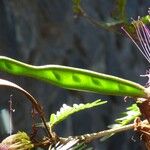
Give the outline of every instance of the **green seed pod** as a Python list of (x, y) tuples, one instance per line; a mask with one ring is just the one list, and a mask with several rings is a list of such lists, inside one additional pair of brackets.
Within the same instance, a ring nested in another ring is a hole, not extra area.
[(58, 86), (64, 88), (74, 90), (92, 92), (110, 95), (126, 96), (135, 97), (145, 97), (145, 98), (149, 97), (150, 93), (149, 91), (145, 90), (145, 88), (139, 84), (120, 78), (113, 76), (95, 72), (84, 69), (55, 65), (35, 66), (26, 64), (21, 62), (4, 56), (0, 56), (0, 71), (4, 71), (15, 75), (26, 76), (41, 80)]

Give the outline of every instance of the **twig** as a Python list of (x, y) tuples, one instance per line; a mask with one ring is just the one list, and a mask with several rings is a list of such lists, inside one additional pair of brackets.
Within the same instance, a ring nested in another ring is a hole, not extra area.
[[(28, 99), (31, 103), (32, 105), (39, 114), (40, 117), (43, 123), (47, 134), (50, 139), (52, 139), (52, 135), (48, 128), (47, 123), (46, 125), (46, 120), (44, 114), (44, 112), (41, 106), (38, 102), (32, 95), (22, 88), (16, 84), (7, 80), (1, 79), (0, 80), (0, 86), (12, 87), (22, 92)], [(11, 105), (10, 107), (12, 107)]]
[[(63, 138), (61, 137), (60, 139), (62, 143), (66, 143), (71, 140), (74, 139), (78, 139), (81, 141), (79, 142), (89, 143), (97, 139), (107, 136), (113, 135), (113, 134), (125, 131), (134, 129), (135, 127), (135, 123), (131, 124), (123, 126), (122, 126), (115, 128), (102, 131), (94, 133), (81, 135), (79, 136), (71, 136), (67, 138)], [(145, 120), (141, 122), (145, 123), (143, 124), (148, 124), (147, 120)]]
[(52, 138), (52, 134), (50, 132), (46, 123), (46, 119), (45, 119), (43, 110), (42, 110), (41, 106), (38, 102), (34, 97), (24, 90), (23, 93), (24, 91), (24, 93), (30, 101), (35, 109), (39, 114), (42, 121), (47, 132), (49, 138), (51, 139)]
[(120, 26), (121, 28), (122, 24), (126, 23), (125, 20), (120, 19), (122, 20), (115, 20), (112, 18), (113, 21), (111, 22), (103, 22), (95, 19), (91, 16), (87, 14), (83, 7), (81, 7), (81, 6), (77, 8), (80, 10), (80, 14), (79, 15), (84, 18), (92, 25), (98, 28), (102, 28), (106, 30), (110, 30), (114, 27), (116, 26)]

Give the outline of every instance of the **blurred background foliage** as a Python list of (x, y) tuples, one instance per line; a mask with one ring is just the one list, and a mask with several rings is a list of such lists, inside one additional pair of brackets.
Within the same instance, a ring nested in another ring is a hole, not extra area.
[[(146, 81), (144, 78), (139, 77), (140, 74), (144, 74), (149, 65), (144, 58), (130, 40), (120, 33), (120, 28), (125, 22), (125, 24), (131, 21), (131, 17), (135, 19), (139, 16), (143, 16), (147, 15), (148, 8), (150, 4), (149, 0), (120, 0), (116, 1), (112, 0), (107, 1), (103, 0), (85, 0), (80, 2), (79, 0), (70, 1), (66, 0), (20, 0), (22, 1), (16, 0), (11, 1), (7, 0), (0, 0), (0, 55), (3, 55), (17, 59), (33, 65), (58, 64), (82, 68), (88, 69), (117, 76), (137, 82), (144, 85)], [(97, 108), (80, 113), (72, 117), (57, 127), (57, 133), (62, 136), (81, 134), (103, 130), (117, 118), (119, 113), (131, 104), (132, 100), (128, 100), (125, 104), (123, 97), (107, 96), (96, 94), (92, 94), (61, 89), (61, 88), (49, 85), (37, 80), (21, 77), (17, 77), (0, 72), (1, 78), (7, 79), (18, 84), (32, 93), (40, 102), (43, 106), (48, 120), (51, 113), (55, 112), (65, 103), (69, 105), (76, 103), (89, 102), (100, 98), (110, 102), (101, 109)], [(0, 109), (8, 109), (8, 100), (10, 99), (10, 95), (13, 95), (13, 107), (17, 110), (13, 114), (13, 121), (14, 131), (23, 130), (30, 132), (32, 121), (30, 115), (31, 110), (28, 103), (25, 102), (23, 97), (17, 91), (1, 88)], [(127, 132), (116, 135), (105, 142), (99, 142), (98, 140), (92, 143), (95, 149), (109, 150), (110, 149), (120, 150), (133, 149), (142, 150), (142, 145), (139, 138), (132, 132)], [(2, 124), (0, 130), (0, 140), (7, 135)]]

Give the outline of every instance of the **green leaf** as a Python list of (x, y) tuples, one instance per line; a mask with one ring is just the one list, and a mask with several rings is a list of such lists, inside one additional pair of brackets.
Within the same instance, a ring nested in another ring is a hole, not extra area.
[(76, 14), (81, 14), (81, 4), (80, 6), (81, 0), (72, 0), (73, 6), (73, 12)]
[[(117, 128), (128, 124), (132, 122), (138, 117), (141, 115), (140, 111), (137, 105), (138, 104), (133, 104), (127, 108), (125, 109), (127, 110), (120, 115), (123, 115), (123, 117), (121, 117), (115, 120), (116, 124), (109, 125), (108, 127), (114, 129), (112, 128)], [(109, 138), (115, 134), (113, 132), (111, 135), (103, 137), (102, 139), (101, 137), (101, 141), (103, 141)]]
[(132, 120), (133, 122), (135, 118), (141, 115), (140, 111), (137, 105), (138, 104), (132, 104), (131, 106), (127, 108), (127, 111), (122, 113), (123, 115), (123, 117), (116, 119), (115, 122), (123, 126), (128, 124), (132, 122)]
[(50, 126), (52, 127), (60, 122), (61, 122), (73, 114), (83, 110), (98, 106), (104, 104), (108, 102), (106, 101), (97, 100), (91, 103), (81, 104), (77, 105), (79, 104), (73, 104), (73, 107), (69, 106), (65, 104), (63, 104), (63, 106), (59, 109), (61, 110), (56, 112), (58, 113), (54, 114), (51, 114), (50, 119)]
[(133, 97), (143, 97), (147, 98), (150, 95), (149, 90), (147, 90), (142, 86), (134, 82), (113, 76), (95, 72), (89, 70), (76, 68), (57, 65), (53, 65), (37, 66), (29, 65), (13, 59), (4, 56), (0, 56), (0, 71), (4, 71), (15, 75), (31, 77), (37, 79), (44, 81), (48, 83), (56, 85), (63, 88), (74, 90), (92, 92), (100, 93), (110, 95), (130, 96)]

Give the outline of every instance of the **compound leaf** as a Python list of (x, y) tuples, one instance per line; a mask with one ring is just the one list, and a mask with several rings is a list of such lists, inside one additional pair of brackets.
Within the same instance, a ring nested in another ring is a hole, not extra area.
[(108, 102), (106, 101), (97, 100), (91, 103), (81, 104), (77, 105), (79, 104), (73, 104), (73, 106), (72, 107), (65, 104), (63, 104), (63, 105), (60, 109), (60, 111), (57, 111), (56, 114), (51, 114), (50, 119), (50, 126), (52, 127), (60, 122), (61, 122), (73, 114), (83, 110), (98, 106), (104, 104)]

